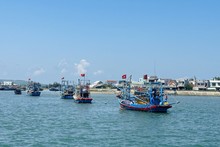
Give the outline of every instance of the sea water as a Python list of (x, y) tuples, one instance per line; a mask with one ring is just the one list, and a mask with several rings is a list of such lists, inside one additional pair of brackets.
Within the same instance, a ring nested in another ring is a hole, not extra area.
[(121, 110), (115, 95), (95, 94), (91, 95), (94, 99), (92, 104), (78, 104), (71, 100), (60, 99), (60, 92), (43, 91), (40, 97), (35, 97), (27, 96), (25, 92), (20, 95), (15, 95), (13, 91), (0, 91), (0, 146), (49, 146), (77, 146), (81, 147), (86, 146), (116, 147), (133, 146), (161, 146), (165, 147), (176, 146), (216, 146), (220, 146), (220, 97), (186, 96), (171, 96), (167, 99), (172, 103), (181, 102), (176, 104), (164, 114), (133, 111), (125, 110)]

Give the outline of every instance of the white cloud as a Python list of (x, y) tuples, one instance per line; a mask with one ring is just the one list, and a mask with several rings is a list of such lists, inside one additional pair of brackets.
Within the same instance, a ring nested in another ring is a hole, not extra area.
[(66, 67), (68, 64), (66, 60), (67, 59), (63, 59), (58, 63), (58, 67), (61, 68)]
[(68, 71), (67, 68), (68, 64), (66, 60), (67, 59), (63, 59), (58, 63), (57, 67), (58, 65), (58, 68), (62, 71), (60, 71), (62, 75), (66, 73)]
[(45, 74), (45, 70), (42, 68), (38, 68), (40, 69), (36, 69), (33, 73), (33, 76), (38, 76), (43, 74), (44, 72)]
[(61, 74), (65, 74), (67, 71), (66, 67), (65, 69), (64, 67), (61, 71)]
[(91, 64), (84, 59), (80, 60), (80, 62), (78, 65), (76, 62), (75, 67), (77, 71), (77, 75), (78, 74), (86, 73), (87, 72), (86, 68), (90, 66), (90, 65)]
[(101, 70), (99, 70), (93, 73), (95, 75), (99, 75), (103, 73), (103, 71)]

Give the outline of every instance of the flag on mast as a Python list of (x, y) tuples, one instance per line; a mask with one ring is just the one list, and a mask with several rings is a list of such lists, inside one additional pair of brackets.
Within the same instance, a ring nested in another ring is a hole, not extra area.
[(148, 79), (148, 75), (147, 74), (143, 76), (143, 79), (147, 80)]
[(126, 79), (126, 74), (124, 74), (123, 76), (122, 74), (122, 79)]
[(81, 77), (85, 77), (85, 74), (81, 74)]

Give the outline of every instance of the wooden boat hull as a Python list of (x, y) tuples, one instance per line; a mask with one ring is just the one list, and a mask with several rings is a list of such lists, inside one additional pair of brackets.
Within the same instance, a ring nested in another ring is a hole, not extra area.
[(79, 97), (81, 98), (74, 98), (75, 102), (78, 103), (92, 103), (92, 100), (94, 99), (90, 98), (85, 98)]
[(157, 105), (156, 108), (152, 109), (151, 112), (160, 113), (166, 113), (169, 108), (172, 108), (172, 105)]
[(119, 103), (120, 103), (120, 107), (123, 109), (137, 111), (153, 112), (161, 113), (165, 113), (168, 111), (166, 110), (170, 108), (173, 106), (169, 105), (156, 105), (146, 104), (142, 104), (132, 103), (132, 101), (126, 100), (120, 100)]

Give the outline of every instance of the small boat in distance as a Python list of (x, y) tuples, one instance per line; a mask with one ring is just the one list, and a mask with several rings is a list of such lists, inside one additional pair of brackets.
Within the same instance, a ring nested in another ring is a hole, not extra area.
[(41, 84), (36, 82), (30, 81), (29, 79), (27, 87), (27, 95), (32, 96), (40, 96), (41, 92), (40, 93), (41, 88)]
[(78, 79), (78, 84), (76, 88), (76, 92), (74, 96), (74, 98), (75, 102), (80, 103), (92, 103), (93, 98), (92, 100), (90, 93), (90, 89), (89, 84), (90, 86), (90, 81), (85, 79), (85, 74), (81, 74), (81, 77), (83, 77), (83, 79)]
[(17, 95), (21, 95), (22, 93), (21, 89), (20, 88), (16, 88), (14, 91), (15, 94)]
[(74, 82), (73, 81), (71, 86), (70, 84), (71, 82), (66, 80), (65, 81), (63, 77), (61, 83), (61, 98), (64, 99), (73, 99), (73, 97), (75, 90)]

